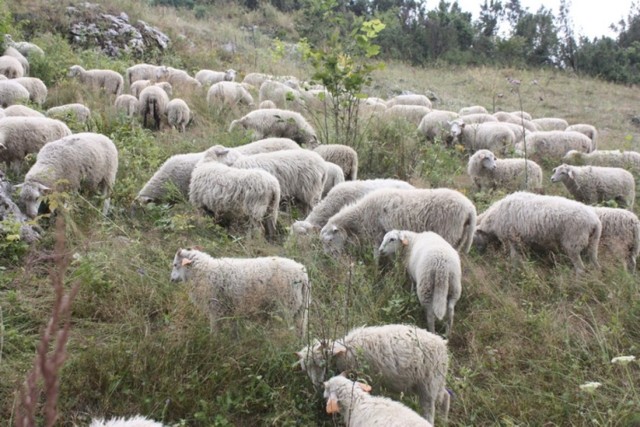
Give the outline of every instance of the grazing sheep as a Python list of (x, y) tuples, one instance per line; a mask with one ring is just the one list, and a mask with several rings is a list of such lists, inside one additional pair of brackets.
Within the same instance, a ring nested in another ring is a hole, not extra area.
[(392, 107), (396, 105), (418, 105), (426, 107), (430, 109), (432, 108), (432, 104), (428, 97), (424, 95), (414, 94), (397, 95), (386, 102), (387, 107)]
[(172, 156), (165, 161), (139, 192), (136, 198), (142, 205), (154, 201), (173, 201), (172, 196), (176, 195), (171, 190), (172, 187), (176, 188), (181, 196), (188, 200), (189, 194), (189, 189), (192, 173), (196, 165), (203, 157), (205, 153), (190, 153), (186, 154), (179, 154)]
[(332, 378), (324, 383), (324, 398), (327, 399), (326, 410), (328, 414), (342, 413), (343, 417), (347, 427), (361, 427), (379, 425), (389, 427), (433, 427), (432, 423), (421, 417), (409, 407), (385, 397), (373, 396), (369, 394), (371, 387), (363, 383), (351, 381), (344, 376), (340, 375)]
[(214, 84), (220, 82), (225, 81), (234, 82), (237, 74), (236, 70), (230, 69), (224, 72), (202, 69), (197, 72), (194, 77), (201, 85), (205, 87), (209, 87)]
[(597, 150), (597, 140), (598, 134), (597, 130), (593, 125), (587, 124), (575, 124), (567, 127), (564, 131), (574, 131), (579, 132), (584, 134), (590, 138), (592, 142), (592, 151)]
[(277, 108), (284, 109), (288, 109), (297, 111), (301, 111), (305, 105), (299, 92), (295, 89), (286, 84), (271, 80), (266, 80), (261, 85), (259, 91), (259, 102), (270, 100), (275, 104)]
[(138, 114), (139, 110), (139, 102), (137, 98), (133, 95), (123, 94), (118, 96), (115, 100), (114, 105), (117, 111), (124, 112), (127, 117), (132, 117)]
[(181, 132), (185, 132), (187, 126), (191, 119), (191, 111), (187, 103), (183, 99), (177, 98), (173, 98), (167, 105), (167, 119), (168, 123), (173, 129), (177, 129)]
[(124, 79), (118, 72), (111, 70), (96, 69), (86, 70), (77, 64), (69, 68), (69, 77), (78, 78), (81, 83), (88, 86), (91, 90), (103, 90), (108, 94), (117, 96), (121, 94), (124, 86)]
[(279, 312), (295, 322), (298, 333), (301, 337), (305, 336), (311, 294), (309, 280), (305, 266), (290, 259), (275, 256), (256, 258), (214, 258), (203, 252), (193, 249), (178, 249), (174, 258), (171, 278), (172, 282), (189, 282), (189, 293), (192, 301), (198, 308), (208, 315), (212, 330), (215, 330), (215, 323), (223, 317), (243, 315), (258, 317), (267, 310)]
[(317, 154), (308, 150), (285, 150), (256, 154), (248, 156), (235, 149), (229, 149), (219, 145), (209, 148), (210, 155), (216, 155), (219, 162), (235, 168), (246, 169), (261, 169), (273, 175), (279, 182), (282, 200), (296, 200), (300, 205), (301, 212), (306, 215), (320, 201), (327, 173), (325, 161)]
[(12, 56), (6, 55), (2, 55), (0, 58), (0, 74), (4, 75), (9, 79), (13, 79), (22, 77), (26, 74), (24, 68), (18, 59)]
[(523, 118), (528, 121), (532, 121), (532, 117), (530, 113), (520, 110), (518, 111), (514, 111), (509, 114), (511, 114), (519, 118)]
[(29, 63), (26, 57), (21, 54), (18, 50), (12, 47), (7, 47), (5, 50), (3, 55), (10, 56), (17, 59), (19, 61), (23, 68), (24, 73), (24, 77), (29, 75), (30, 67)]
[(623, 265), (630, 273), (635, 273), (636, 269), (636, 260), (640, 252), (640, 221), (634, 213), (624, 209), (604, 207), (595, 207), (594, 209), (602, 224), (602, 231), (600, 239), (600, 250), (604, 249), (623, 261)]
[(151, 80), (145, 80), (147, 79), (143, 80), (138, 80), (132, 83), (131, 84), (129, 88), (130, 94), (136, 97), (137, 98), (139, 98), (140, 93), (143, 89), (152, 85), (153, 84)]
[(381, 117), (385, 122), (389, 122), (399, 120), (404, 120), (413, 125), (417, 126), (425, 115), (432, 111), (430, 108), (419, 105), (408, 105), (398, 104), (387, 108), (381, 112)]
[(569, 126), (567, 121), (561, 118), (557, 118), (543, 117), (545, 118), (532, 119), (531, 122), (537, 126), (539, 131), (560, 131), (564, 130)]
[(585, 250), (591, 262), (598, 268), (598, 246), (602, 229), (602, 224), (592, 208), (576, 201), (557, 196), (540, 195), (524, 192), (515, 192), (494, 203), (479, 217), (473, 244), (482, 250), (492, 241), (498, 241), (509, 248), (512, 259), (516, 259), (519, 245), (534, 245), (553, 252), (562, 251), (569, 257), (577, 273), (581, 273), (585, 268), (580, 254)]
[(67, 122), (74, 122), (82, 124), (86, 124), (91, 117), (91, 112), (89, 108), (82, 104), (78, 103), (73, 103), (54, 107), (51, 108), (46, 111), (46, 115), (51, 118), (55, 118)]
[(25, 103), (29, 101), (30, 94), (27, 89), (23, 86), (17, 83), (13, 80), (0, 80), (0, 107), (6, 108), (7, 107), (14, 104)]
[(156, 81), (161, 82), (169, 82), (173, 88), (179, 91), (192, 91), (200, 89), (202, 86), (200, 82), (193, 77), (191, 77), (186, 71), (170, 67), (165, 68), (167, 69), (158, 69), (156, 73)]
[(263, 82), (267, 80), (272, 78), (273, 76), (267, 74), (261, 73), (249, 73), (244, 77), (243, 82), (244, 83), (248, 84), (256, 88), (257, 89), (259, 89)]
[(492, 115), (498, 120), (503, 123), (509, 123), (517, 125), (521, 128), (523, 128), (530, 132), (535, 132), (539, 131), (538, 126), (534, 124), (529, 120), (523, 118), (519, 116), (515, 116), (514, 114), (505, 112), (497, 112)]
[(457, 142), (463, 145), (466, 149), (472, 152), (482, 149), (503, 153), (507, 152), (515, 146), (515, 135), (509, 127), (497, 122), (488, 122), (475, 125), (468, 125), (461, 119), (457, 119), (450, 123), (450, 134), (455, 144)]
[(455, 304), (460, 297), (462, 292), (461, 277), (462, 273), (459, 254), (449, 243), (436, 233), (432, 232), (417, 233), (405, 230), (392, 230), (385, 235), (379, 249), (381, 255), (389, 256), (399, 253), (403, 253), (406, 270), (412, 281), (412, 292), (415, 287), (419, 300), (424, 309), (429, 332), (435, 333), (435, 318), (441, 320), (446, 317), (447, 321), (445, 335), (450, 336), (453, 324)]
[(45, 144), (39, 152), (35, 163), (26, 175), (22, 188), (20, 199), (26, 208), (26, 214), (33, 219), (37, 214), (40, 201), (42, 196), (50, 191), (63, 188), (68, 191), (80, 190), (81, 188), (100, 193), (104, 199), (103, 214), (107, 213), (110, 205), (109, 194), (114, 184), (118, 167), (118, 151), (113, 142), (106, 136), (95, 133), (77, 133)]
[(99, 419), (93, 419), (89, 427), (164, 427), (164, 425), (160, 423), (140, 415), (138, 415), (127, 419), (123, 417), (119, 418), (113, 418), (109, 420)]
[(477, 124), (489, 122), (499, 122), (493, 115), (485, 113), (475, 113), (473, 114), (468, 114), (457, 119), (462, 121), (468, 125), (473, 124)]
[(139, 101), (139, 110), (143, 120), (143, 125), (145, 128), (152, 124), (154, 129), (161, 129), (163, 125), (167, 122), (167, 108), (170, 101), (168, 95), (160, 86), (153, 85), (143, 89), (140, 94)]
[(169, 71), (166, 66), (158, 66), (150, 64), (137, 64), (133, 66), (128, 68), (125, 73), (128, 83), (130, 87), (135, 81), (142, 80), (149, 80), (155, 82), (159, 77), (163, 79), (168, 75)]
[(4, 38), (5, 46), (9, 46), (14, 48), (20, 52), (23, 56), (28, 57), (39, 55), (44, 57), (44, 51), (38, 46), (36, 44), (24, 41), (17, 42), (13, 40), (11, 34), (5, 34)]
[(343, 171), (345, 180), (357, 180), (358, 162), (358, 155), (356, 151), (349, 146), (338, 144), (322, 144), (313, 149), (313, 151), (320, 155), (324, 160), (339, 165)]
[(440, 189), (419, 189), (411, 190), (381, 189), (370, 193), (355, 203), (344, 207), (338, 213), (331, 217), (321, 230), (321, 235), (325, 251), (334, 254), (340, 253), (348, 239), (374, 244), (376, 252), (387, 232), (396, 229), (401, 229), (419, 232), (426, 231), (433, 231), (439, 234), (459, 251), (468, 252), (472, 243), (473, 235), (476, 225), (476, 209), (472, 202), (459, 192), (451, 189), (442, 188)]
[(435, 142), (446, 142), (450, 129), (450, 121), (457, 119), (459, 117), (458, 113), (452, 111), (438, 110), (433, 110), (424, 116), (418, 126), (418, 132), (424, 136), (427, 140)]
[(574, 166), (563, 164), (553, 169), (552, 183), (562, 182), (575, 199), (586, 204), (594, 204), (614, 200), (621, 206), (633, 210), (635, 195), (635, 179), (631, 173), (621, 168), (590, 166)]
[[(0, 221), (12, 220), (20, 224), (19, 236), (21, 240), (30, 243), (37, 241), (40, 237), (39, 233), (32, 225), (28, 224), (26, 217), (14, 202), (11, 196), (13, 192), (13, 187), (5, 178), (4, 174), (0, 169)], [(3, 232), (2, 227), (0, 227), (0, 232)]]
[(484, 107), (479, 105), (475, 105), (475, 106), (464, 107), (460, 109), (458, 113), (460, 117), (461, 116), (464, 116), (476, 114), (489, 114), (487, 109)]
[(309, 234), (312, 230), (319, 231), (327, 222), (332, 216), (339, 212), (341, 208), (355, 202), (371, 192), (383, 188), (408, 189), (415, 189), (412, 185), (404, 181), (393, 179), (375, 179), (362, 181), (354, 180), (339, 184), (335, 187), (318, 203), (304, 220), (297, 221), (292, 224), (291, 233), (300, 235)]
[(48, 142), (57, 140), (66, 136), (71, 135), (71, 130), (62, 121), (41, 117), (5, 117), (0, 120), (0, 160), (11, 166), (14, 170), (18, 170), (26, 155), (32, 153), (36, 153)]
[(240, 104), (245, 105), (254, 105), (254, 100), (250, 93), (239, 83), (228, 81), (224, 81), (212, 84), (207, 93), (207, 104), (209, 107), (220, 106), (230, 106), (232, 107)]
[(322, 197), (325, 197), (328, 192), (334, 187), (339, 184), (345, 182), (343, 170), (337, 165), (333, 163), (329, 162), (325, 162), (327, 172), (325, 181), (322, 193)]
[(258, 109), (273, 109), (277, 108), (276, 104), (272, 101), (270, 100), (266, 100), (264, 101), (259, 103)]
[(48, 91), (46, 86), (43, 81), (38, 78), (32, 77), (23, 77), (12, 80), (15, 82), (25, 87), (29, 93), (29, 99), (34, 103), (40, 106), (45, 102), (47, 95)]
[(566, 153), (562, 159), (563, 162), (579, 166), (586, 165), (613, 167), (619, 167), (628, 170), (636, 175), (640, 175), (640, 153), (633, 151), (607, 150), (598, 150), (588, 153), (575, 150), (571, 150)]
[(15, 104), (8, 107), (3, 110), (5, 117), (45, 117), (45, 115), (40, 112), (30, 108), (24, 105), (19, 104)]
[[(528, 157), (536, 161), (540, 161), (545, 159), (549, 161), (559, 161), (569, 150), (575, 150), (587, 153), (592, 152), (592, 144), (590, 139), (585, 135), (581, 133), (572, 131), (538, 131), (527, 134), (526, 141), (526, 150)], [(525, 150), (525, 142), (520, 142), (516, 147), (516, 151), (522, 154)]]
[(267, 109), (265, 110), (256, 110), (247, 114), (240, 119), (232, 121), (229, 130), (230, 133), (237, 129), (251, 130), (253, 140), (263, 139), (267, 137), (283, 137), (292, 139), (301, 145), (304, 144), (312, 148), (318, 145), (318, 139), (314, 129), (301, 114), (293, 111), (278, 109)]
[(539, 165), (530, 160), (520, 159), (497, 159), (495, 155), (489, 150), (479, 150), (471, 156), (468, 163), (467, 172), (473, 183), (476, 191), (483, 191), (500, 189), (509, 192), (525, 189), (530, 190), (542, 188), (542, 170)]
[(267, 138), (260, 140), (239, 146), (233, 148), (245, 156), (284, 150), (300, 150), (302, 149), (294, 140), (287, 138)]
[(281, 191), (279, 182), (274, 176), (262, 169), (240, 169), (228, 166), (218, 160), (229, 152), (227, 148), (220, 146), (214, 146), (207, 150), (200, 161), (196, 165), (193, 170), (189, 187), (189, 199), (191, 204), (213, 215), (216, 221), (222, 220), (237, 221), (247, 218), (251, 229), (265, 229), (269, 236), (275, 235)]
[(447, 342), (439, 336), (412, 325), (390, 324), (390, 325), (353, 328), (346, 336), (332, 341), (318, 341), (296, 353), (302, 370), (306, 372), (314, 385), (319, 386), (334, 367), (340, 372), (347, 370), (362, 369), (392, 391), (399, 392), (411, 392), (418, 395), (424, 418), (433, 422), (437, 402), (445, 418), (449, 408), (449, 395), (445, 388), (445, 384), (449, 361)]

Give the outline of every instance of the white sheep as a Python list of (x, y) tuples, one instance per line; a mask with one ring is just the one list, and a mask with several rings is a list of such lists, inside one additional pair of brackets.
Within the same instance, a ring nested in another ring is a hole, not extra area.
[(158, 78), (158, 74), (162, 78), (166, 78), (169, 72), (168, 68), (165, 66), (158, 66), (150, 64), (137, 64), (133, 66), (128, 68), (125, 73), (128, 83), (130, 87), (135, 81), (142, 80), (149, 80), (155, 82)]
[(222, 106), (227, 106), (232, 107), (240, 104), (243, 105), (254, 105), (254, 100), (250, 93), (239, 83), (228, 81), (222, 81), (211, 85), (207, 93), (207, 104), (209, 107)]
[(300, 150), (302, 149), (294, 140), (287, 138), (266, 138), (243, 145), (235, 147), (233, 148), (242, 154), (247, 156), (261, 153), (265, 153), (284, 150)]
[(322, 144), (324, 145), (319, 145), (312, 150), (320, 155), (324, 160), (339, 165), (343, 171), (345, 180), (357, 180), (358, 164), (358, 154), (354, 149), (348, 146), (339, 144)]
[(71, 131), (66, 124), (58, 120), (42, 117), (30, 117), (16, 116), (14, 117), (7, 117), (0, 119), (0, 160), (11, 166), (14, 170), (18, 170), (26, 155), (32, 153), (36, 153), (48, 142), (57, 140), (66, 136), (71, 135)]
[(293, 200), (299, 203), (301, 211), (306, 215), (320, 201), (327, 173), (326, 162), (317, 154), (308, 150), (283, 150), (246, 156), (236, 149), (227, 149), (219, 145), (211, 148), (211, 153), (218, 155), (218, 161), (235, 168), (248, 169), (261, 169), (271, 174), (279, 181), (282, 200)]
[(214, 84), (220, 82), (225, 81), (234, 82), (237, 72), (233, 69), (229, 69), (225, 72), (203, 69), (198, 71), (195, 75), (195, 79), (199, 81), (203, 87), (209, 87)]
[(551, 181), (555, 183), (562, 182), (575, 199), (586, 204), (594, 204), (614, 200), (621, 206), (633, 210), (635, 195), (635, 179), (631, 173), (622, 168), (591, 166), (574, 166), (563, 164), (553, 169)]
[[(140, 92), (145, 88), (152, 85), (153, 84), (151, 80), (143, 79), (145, 80), (137, 80), (130, 84), (129, 90), (130, 94), (136, 97), (137, 98), (139, 98)], [(169, 82), (167, 84), (170, 86)]]
[(5, 76), (9, 79), (13, 79), (25, 76), (25, 71), (23, 66), (18, 59), (12, 56), (8, 55), (2, 55), (0, 58), (0, 74)]
[(412, 281), (412, 292), (414, 285), (419, 300), (424, 309), (429, 332), (435, 333), (435, 319), (442, 320), (447, 319), (445, 335), (450, 336), (453, 324), (455, 306), (461, 295), (462, 290), (461, 279), (462, 274), (459, 254), (449, 243), (436, 233), (432, 232), (417, 233), (406, 230), (392, 230), (385, 235), (379, 249), (380, 255), (391, 256), (398, 253), (402, 253), (406, 270)]
[(315, 229), (318, 233), (332, 216), (339, 212), (342, 207), (353, 203), (360, 199), (370, 192), (384, 188), (407, 189), (415, 189), (412, 185), (404, 181), (393, 179), (375, 179), (373, 180), (357, 180), (349, 181), (339, 184), (330, 191), (313, 209), (305, 219), (294, 222), (291, 227), (291, 233), (302, 235), (308, 234)]
[(12, 80), (15, 82), (25, 87), (29, 93), (29, 99), (34, 103), (40, 106), (46, 101), (48, 91), (46, 86), (43, 81), (38, 78), (32, 77), (22, 77)]
[(266, 100), (264, 101), (259, 103), (258, 108), (261, 109), (273, 109), (277, 108), (276, 104), (272, 101), (270, 100)]
[(24, 41), (17, 42), (13, 40), (11, 34), (5, 34), (4, 39), (6, 47), (7, 46), (13, 47), (26, 57), (36, 56), (37, 55), (44, 56), (44, 51), (38, 46), (36, 44)]
[(277, 108), (284, 109), (288, 109), (297, 111), (301, 111), (304, 106), (304, 101), (303, 101), (299, 91), (286, 84), (272, 80), (266, 80), (261, 85), (259, 91), (259, 103), (268, 100), (273, 101)]
[(30, 108), (24, 105), (19, 104), (11, 105), (3, 110), (5, 117), (45, 117), (45, 115), (40, 112)]
[(6, 108), (7, 107), (14, 104), (25, 103), (29, 101), (30, 94), (26, 88), (12, 80), (0, 80), (0, 107)]
[(461, 119), (457, 119), (450, 123), (450, 133), (454, 143), (460, 143), (468, 150), (474, 152), (481, 149), (486, 149), (494, 152), (505, 153), (511, 150), (515, 145), (515, 135), (509, 127), (497, 122), (490, 122), (468, 125)]
[(204, 252), (193, 249), (178, 249), (174, 258), (170, 281), (188, 283), (191, 300), (201, 310), (208, 315), (212, 330), (216, 330), (215, 323), (223, 317), (244, 315), (255, 317), (262, 316), (267, 306), (294, 321), (299, 336), (304, 337), (306, 332), (309, 305), (311, 297), (310, 282), (304, 265), (287, 258), (278, 257), (242, 258), (214, 258)]
[(424, 95), (414, 94), (406, 94), (404, 95), (398, 95), (390, 99), (386, 103), (387, 107), (391, 107), (395, 105), (418, 105), (426, 107), (430, 109), (432, 108), (432, 104), (428, 97)]
[(463, 116), (475, 114), (489, 114), (487, 109), (483, 106), (477, 105), (473, 105), (475, 106), (464, 107), (459, 110), (458, 113), (461, 116)]
[(569, 150), (561, 160), (565, 163), (581, 166), (586, 165), (614, 167), (619, 167), (628, 170), (636, 175), (640, 175), (640, 153), (633, 151), (607, 150), (598, 150), (588, 153), (575, 150)]
[(472, 113), (474, 114), (469, 114), (462, 116), (456, 120), (462, 120), (466, 125), (474, 124), (478, 124), (488, 122), (498, 122), (498, 119), (494, 116), (490, 114), (484, 113)]
[(576, 124), (568, 126), (564, 131), (574, 131), (579, 132), (584, 134), (590, 138), (592, 142), (592, 149), (597, 151), (598, 134), (597, 129), (593, 125), (581, 123), (580, 124)]
[(125, 94), (120, 94), (115, 100), (114, 104), (115, 108), (118, 112), (122, 112), (129, 117), (133, 117), (137, 115), (139, 111), (139, 102), (138, 98), (133, 95)]
[(10, 46), (5, 49), (3, 55), (10, 56), (15, 58), (19, 61), (23, 68), (24, 74), (24, 76), (28, 76), (29, 74), (30, 69), (30, 65), (26, 57), (21, 54), (18, 50)]
[(523, 118), (528, 121), (532, 121), (532, 117), (530, 113), (520, 110), (516, 111), (513, 111), (509, 114), (511, 114), (519, 118)]
[(99, 192), (104, 199), (103, 214), (107, 213), (110, 205), (109, 194), (114, 184), (118, 167), (118, 152), (114, 143), (106, 136), (95, 133), (77, 133), (45, 144), (37, 155), (36, 162), (26, 174), (20, 195), (20, 199), (26, 208), (26, 214), (33, 219), (37, 214), (42, 196), (53, 190), (63, 189), (70, 191), (84, 189), (94, 192)]
[(539, 131), (560, 131), (564, 130), (569, 126), (567, 121), (563, 119), (559, 118), (547, 117), (542, 118), (532, 119), (531, 122), (537, 126)]
[(237, 222), (244, 219), (248, 219), (250, 229), (255, 230), (266, 230), (267, 235), (271, 236), (275, 235), (281, 193), (279, 181), (267, 171), (260, 169), (240, 169), (228, 166), (217, 160), (230, 152), (227, 148), (220, 146), (214, 146), (207, 150), (200, 161), (194, 166), (189, 186), (189, 199), (191, 204), (213, 215), (216, 221), (222, 221), (227, 220)]
[(533, 124), (530, 120), (524, 119), (522, 117), (514, 115), (513, 113), (509, 113), (500, 111), (493, 114), (494, 117), (499, 121), (505, 123), (509, 123), (517, 125), (521, 128), (523, 128), (530, 132), (535, 132), (540, 130), (537, 125)]
[(257, 73), (253, 72), (255, 73), (250, 73), (245, 76), (242, 83), (245, 83), (250, 85), (257, 89), (259, 89), (263, 82), (267, 80), (272, 78), (273, 76), (267, 74), (261, 73)]
[(54, 118), (67, 122), (75, 122), (81, 124), (87, 124), (91, 116), (91, 110), (86, 106), (79, 103), (71, 103), (50, 108), (46, 112), (47, 117)]
[(342, 169), (337, 165), (333, 163), (329, 162), (325, 162), (326, 170), (326, 179), (323, 188), (322, 193), (322, 197), (325, 197), (328, 192), (337, 185), (341, 183), (345, 182), (344, 174)]
[(380, 113), (380, 117), (386, 122), (390, 122), (399, 120), (403, 120), (414, 126), (417, 126), (425, 115), (432, 111), (430, 108), (420, 105), (409, 105), (397, 104), (387, 108)]
[(128, 418), (122, 417), (118, 417), (107, 420), (99, 418), (97, 419), (93, 419), (88, 427), (164, 427), (164, 425), (160, 423), (140, 415), (138, 415)]
[(10, 220), (19, 224), (19, 238), (26, 243), (32, 243), (36, 241), (40, 238), (38, 227), (29, 223), (28, 219), (14, 202), (12, 197), (13, 193), (13, 187), (5, 177), (4, 172), (0, 171), (0, 223), (6, 220)]
[(594, 209), (602, 224), (602, 231), (600, 239), (600, 249), (599, 254), (603, 253), (602, 249), (623, 261), (623, 265), (630, 273), (635, 273), (636, 269), (636, 260), (640, 252), (640, 221), (634, 213), (624, 209), (604, 207), (595, 207)]
[(177, 98), (173, 98), (167, 105), (167, 111), (166, 109), (167, 119), (168, 123), (172, 128), (177, 129), (181, 132), (186, 132), (186, 127), (189, 123), (191, 119), (191, 111), (187, 103), (183, 99)]
[(75, 65), (69, 68), (69, 77), (78, 78), (81, 83), (88, 86), (91, 90), (103, 90), (108, 94), (117, 96), (121, 94), (124, 86), (124, 78), (117, 72), (112, 70), (98, 69), (86, 70), (79, 65)]
[(325, 411), (329, 414), (341, 413), (347, 427), (383, 426), (388, 427), (433, 427), (432, 423), (421, 417), (409, 407), (385, 397), (369, 395), (371, 387), (366, 384), (349, 380), (344, 376), (340, 375), (332, 378), (324, 383), (324, 396), (327, 401)]
[(158, 69), (156, 73), (156, 81), (161, 82), (169, 82), (173, 88), (179, 91), (193, 91), (202, 88), (202, 84), (197, 80), (189, 75), (186, 71), (167, 66), (166, 71), (163, 69)]
[(591, 140), (585, 135), (581, 133), (572, 131), (536, 131), (527, 135), (525, 140), (515, 145), (516, 151), (520, 154), (524, 154), (526, 145), (527, 156), (537, 161), (543, 160), (556, 161), (560, 160), (568, 151), (575, 150), (587, 153), (593, 151)]
[(168, 95), (161, 87), (154, 85), (145, 88), (141, 91), (139, 99), (139, 111), (142, 118), (144, 127), (152, 127), (155, 129), (162, 129), (163, 125), (167, 123), (167, 108), (170, 101)]
[(297, 352), (300, 366), (307, 374), (315, 386), (321, 385), (330, 371), (335, 369), (339, 372), (347, 370), (365, 370), (365, 374), (372, 376), (375, 380), (395, 392), (410, 392), (418, 395), (423, 415), (427, 420), (433, 421), (437, 402), (445, 419), (449, 408), (449, 395), (445, 388), (445, 384), (449, 361), (447, 342), (439, 336), (412, 325), (391, 324), (382, 326), (356, 327), (343, 337), (335, 340), (317, 341)]
[(457, 112), (442, 110), (433, 110), (424, 116), (418, 126), (418, 132), (430, 141), (445, 142), (450, 130), (450, 121), (457, 119), (459, 116)]
[(520, 159), (497, 159), (495, 155), (489, 150), (479, 150), (470, 157), (467, 168), (467, 172), (471, 179), (476, 191), (483, 191), (500, 189), (509, 192), (525, 189), (530, 190), (542, 188), (542, 170), (538, 164), (530, 160)]
[(301, 114), (293, 111), (278, 109), (267, 109), (265, 110), (255, 110), (247, 114), (240, 119), (232, 121), (229, 128), (229, 132), (236, 130), (248, 130), (252, 132), (252, 137), (254, 140), (263, 139), (269, 137), (283, 137), (292, 139), (300, 144), (304, 144), (312, 148), (318, 144), (318, 139), (315, 130)]
[(526, 192), (515, 192), (494, 203), (478, 217), (478, 222), (473, 244), (482, 250), (493, 241), (499, 241), (504, 247), (509, 249), (512, 259), (516, 259), (520, 245), (538, 246), (553, 252), (562, 251), (569, 257), (577, 273), (584, 271), (584, 264), (581, 257), (581, 252), (586, 251), (590, 261), (598, 268), (598, 246), (602, 229), (602, 224), (592, 208), (576, 201), (557, 196), (539, 195)]
[(426, 231), (433, 231), (439, 234), (459, 251), (468, 252), (471, 246), (476, 223), (476, 209), (472, 202), (459, 192), (451, 189), (441, 188), (439, 189), (416, 189), (412, 190), (380, 189), (368, 194), (354, 204), (343, 207), (338, 213), (331, 217), (321, 230), (321, 235), (325, 251), (334, 255), (340, 253), (348, 240), (354, 240), (374, 245), (376, 252), (387, 232), (396, 229), (401, 229), (419, 232)]

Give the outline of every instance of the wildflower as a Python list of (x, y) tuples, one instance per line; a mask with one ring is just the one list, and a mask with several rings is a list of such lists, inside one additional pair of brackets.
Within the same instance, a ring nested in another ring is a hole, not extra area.
[(631, 355), (632, 356), (622, 356), (614, 357), (611, 361), (612, 364), (626, 365), (631, 362), (635, 360), (635, 356)]
[(580, 390), (590, 393), (593, 393), (596, 389), (602, 385), (601, 383), (597, 382), (588, 382), (579, 386)]

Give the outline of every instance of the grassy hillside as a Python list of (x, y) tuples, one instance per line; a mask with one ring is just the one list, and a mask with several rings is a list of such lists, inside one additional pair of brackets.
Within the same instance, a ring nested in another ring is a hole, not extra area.
[[(288, 228), (299, 212), (282, 213), (275, 242), (228, 231), (194, 210), (187, 201), (132, 210), (132, 200), (160, 164), (172, 154), (200, 151), (214, 144), (234, 146), (249, 142), (243, 135), (227, 133), (229, 123), (249, 110), (208, 110), (203, 93), (181, 93), (197, 115), (186, 133), (149, 131), (116, 115), (107, 96), (92, 93), (64, 76), (69, 65), (124, 71), (134, 59), (112, 60), (94, 51), (74, 51), (60, 35), (49, 33), (35, 20), (12, 25), (14, 33), (34, 27), (34, 41), (46, 50), (46, 58), (33, 66), (33, 74), (50, 83), (47, 107), (70, 102), (84, 102), (94, 113), (88, 129), (110, 136), (120, 151), (120, 165), (109, 217), (102, 217), (97, 199), (61, 194), (57, 213), (66, 220), (65, 240), (70, 262), (64, 277), (65, 287), (81, 286), (73, 303), (67, 359), (60, 373), (60, 425), (84, 425), (90, 417), (143, 414), (170, 424), (189, 426), (335, 425), (339, 422), (325, 414), (322, 393), (314, 390), (305, 374), (293, 369), (295, 351), (307, 344), (273, 318), (267, 325), (235, 319), (211, 333), (207, 319), (190, 302), (183, 286), (169, 282), (172, 260), (177, 248), (198, 245), (214, 256), (286, 255), (306, 265), (314, 289), (309, 324), (309, 338), (338, 337), (354, 326), (404, 322), (426, 327), (424, 316), (400, 266), (383, 274), (376, 268), (371, 249), (337, 259), (326, 256), (318, 239), (296, 241), (288, 237)], [(625, 272), (619, 259), (602, 257), (602, 269), (577, 277), (563, 255), (530, 255), (514, 265), (503, 252), (478, 253), (463, 255), (463, 295), (456, 308), (448, 385), (454, 394), (448, 423), (455, 426), (568, 425), (632, 426), (640, 424), (640, 370), (637, 362), (624, 366), (611, 364), (612, 357), (640, 354), (640, 298), (638, 278)], [(368, 94), (387, 98), (403, 90), (437, 95), (436, 108), (454, 110), (479, 103), (492, 111), (524, 109), (536, 117), (563, 117), (571, 123), (592, 123), (600, 132), (600, 148), (640, 149), (640, 134), (637, 124), (640, 90), (549, 70), (412, 68), (400, 63), (388, 63), (385, 69), (376, 72)], [(228, 3), (191, 12), (114, 0), (104, 6), (156, 26), (170, 35), (174, 45), (157, 60), (193, 73), (201, 68), (238, 70), (241, 77), (252, 71), (309, 78), (311, 68), (291, 54), (280, 59), (272, 50), (272, 36), (296, 38), (292, 20), (267, 6), (250, 13)], [(47, 230), (41, 242), (29, 248), (20, 242), (0, 240), (0, 425), (12, 425), (20, 390), (54, 299), (51, 282), (55, 236), (52, 219), (40, 219)], [(400, 177), (420, 187), (450, 187), (462, 191), (476, 203), (479, 213), (504, 194), (473, 194), (466, 172), (467, 153), (424, 142), (408, 123), (371, 123), (363, 130), (365, 137), (358, 147), (361, 178)], [(63, 18), (62, 8), (32, 0), (7, 4), (13, 13), (40, 13)], [(544, 165), (544, 192), (568, 196), (564, 188), (549, 181), (551, 165)], [(582, 392), (578, 386), (591, 380), (603, 384), (593, 393)], [(416, 409), (418, 403), (409, 396), (394, 396)], [(237, 47), (232, 53), (221, 47), (231, 41)], [(26, 169), (10, 178), (20, 182)], [(521, 81), (517, 87), (507, 78)]]

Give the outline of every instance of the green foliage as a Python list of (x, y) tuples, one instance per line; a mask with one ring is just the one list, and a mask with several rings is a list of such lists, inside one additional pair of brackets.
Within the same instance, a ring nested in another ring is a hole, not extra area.
[(29, 244), (23, 241), (20, 236), (21, 223), (12, 218), (8, 218), (0, 221), (0, 261), (4, 262), (15, 263), (21, 259), (29, 248)]
[(36, 56), (29, 59), (30, 64), (31, 74), (37, 76), (44, 82), (47, 87), (51, 87), (63, 80), (67, 76), (69, 68), (74, 65), (80, 63), (78, 55), (73, 50), (65, 38), (58, 34), (46, 33), (32, 40), (45, 51), (45, 56)]

